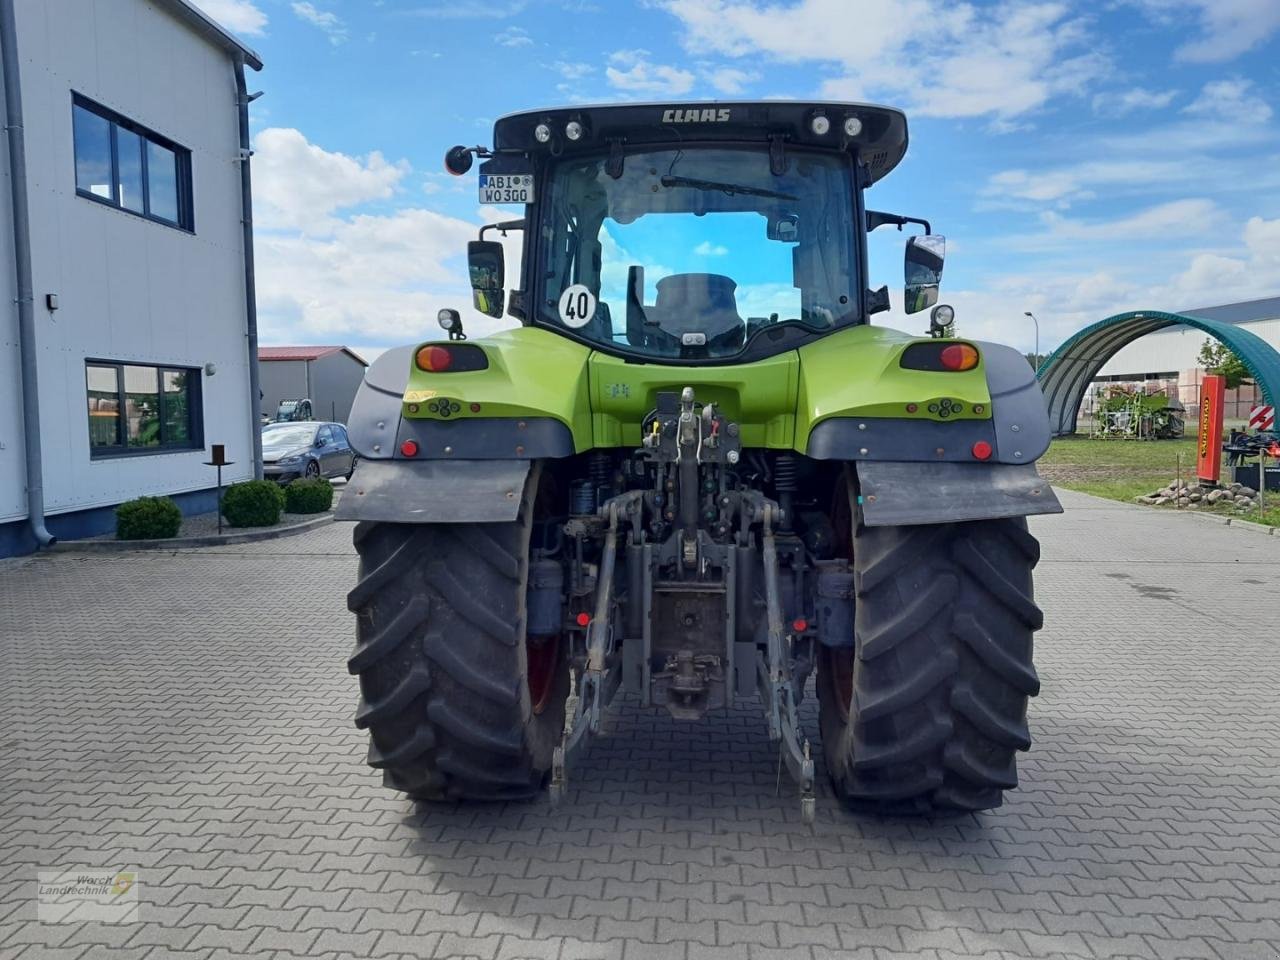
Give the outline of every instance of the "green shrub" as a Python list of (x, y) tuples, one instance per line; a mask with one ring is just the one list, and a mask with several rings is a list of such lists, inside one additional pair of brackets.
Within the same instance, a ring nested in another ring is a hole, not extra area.
[(232, 527), (270, 526), (279, 522), (285, 499), (284, 491), (275, 482), (264, 480), (252, 480), (234, 484), (224, 492), (222, 507), (222, 514)]
[(167, 497), (140, 497), (122, 504), (116, 508), (117, 538), (121, 540), (166, 539), (176, 537), (181, 526), (182, 516), (180, 509), (173, 500)]
[(302, 478), (289, 483), (285, 488), (285, 510), (290, 513), (303, 514), (321, 513), (329, 510), (333, 500), (333, 489), (328, 480), (320, 478)]

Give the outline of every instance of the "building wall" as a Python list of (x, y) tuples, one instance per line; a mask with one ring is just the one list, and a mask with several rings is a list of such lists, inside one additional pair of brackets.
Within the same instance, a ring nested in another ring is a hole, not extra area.
[(259, 365), (259, 376), (262, 393), (260, 412), (270, 418), (274, 418), (280, 401), (287, 399), (299, 399), (309, 397), (307, 362), (302, 360), (262, 360)]
[[(11, 196), (7, 144), (0, 141), (0, 224), (0, 522), (26, 517), (24, 437), (21, 403), (20, 360), (18, 340), (18, 320), (16, 306), (16, 280), (14, 271)], [(0, 76), (0, 93), (3, 93), (3, 80)]]
[[(1145, 373), (1162, 373), (1179, 372), (1197, 367), (1199, 351), (1208, 335), (1192, 328), (1178, 327), (1149, 334), (1120, 349), (1101, 369), (1098, 376), (1140, 376)], [(1241, 328), (1253, 333), (1280, 350), (1280, 318), (1240, 324)]]
[[(27, 144), (46, 509), (49, 514), (117, 503), (142, 494), (178, 493), (211, 487), (213, 478), (203, 450), (91, 461), (86, 410), (85, 359), (92, 358), (199, 367), (215, 363), (216, 375), (201, 374), (205, 444), (223, 443), (235, 465), (223, 475), (229, 482), (252, 474), (237, 127), (233, 65), (225, 52), (205, 42), (162, 9), (146, 0), (17, 0), (17, 13)], [(191, 150), (195, 234), (152, 222), (76, 195), (71, 111), (73, 90)], [(8, 487), (15, 468), (9, 425), (0, 420), (0, 478)], [(0, 494), (0, 519), (14, 515), (14, 498)], [(61, 308), (52, 313), (43, 306), (46, 293), (57, 293)], [(11, 381), (0, 358), (0, 391), (9, 393)]]
[(315, 394), (315, 414), (318, 419), (330, 419), (346, 424), (355, 395), (363, 379), (365, 366), (344, 351), (340, 351), (319, 358), (312, 362), (312, 383)]

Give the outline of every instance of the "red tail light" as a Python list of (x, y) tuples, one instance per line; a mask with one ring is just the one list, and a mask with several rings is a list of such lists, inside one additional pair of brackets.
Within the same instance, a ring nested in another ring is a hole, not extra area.
[(400, 453), (405, 457), (411, 458), (416, 456), (419, 451), (419, 445), (414, 439), (405, 439), (400, 446)]
[(899, 365), (905, 369), (938, 372), (958, 372), (970, 370), (978, 365), (980, 358), (977, 348), (968, 343), (958, 342), (939, 342), (935, 341), (910, 344), (903, 353)]
[(993, 449), (990, 443), (986, 441), (976, 441), (970, 450), (976, 459), (984, 461), (989, 459), (993, 453)]
[(442, 372), (447, 370), (452, 366), (453, 358), (452, 353), (447, 348), (433, 345), (429, 345), (419, 349), (416, 355), (416, 362), (419, 369), (430, 372)]
[(940, 360), (943, 367), (948, 370), (955, 371), (963, 371), (971, 369), (977, 365), (979, 357), (976, 348), (968, 344), (953, 344), (946, 347), (941, 351)]
[(576, 617), (576, 622), (579, 627), (585, 628), (590, 624), (591, 618), (589, 614), (585, 612), (580, 612)]
[(483, 349), (475, 345), (451, 343), (447, 344), (434, 343), (422, 346), (415, 352), (415, 363), (418, 369), (432, 373), (455, 372), (467, 372), (487, 369), (489, 365), (487, 356)]

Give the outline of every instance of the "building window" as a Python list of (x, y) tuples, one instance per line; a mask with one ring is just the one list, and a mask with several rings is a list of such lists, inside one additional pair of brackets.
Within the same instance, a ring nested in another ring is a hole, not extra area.
[(192, 200), (190, 151), (78, 95), (73, 98), (73, 123), (76, 187), (78, 194), (190, 232), (194, 229)]
[(195, 368), (162, 367), (105, 361), (91, 360), (86, 363), (88, 419), (91, 456), (97, 457), (203, 448), (200, 370)]

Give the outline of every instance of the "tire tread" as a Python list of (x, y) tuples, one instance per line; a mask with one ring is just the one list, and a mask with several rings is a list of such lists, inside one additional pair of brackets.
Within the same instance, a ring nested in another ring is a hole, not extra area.
[(1032, 634), (1044, 621), (1033, 595), (1031, 572), (1040, 558), (1039, 546), (1021, 518), (912, 527), (857, 528), (853, 534), (856, 594), (852, 697), (846, 712), (836, 701), (835, 682), (819, 676), (820, 715), (828, 769), (836, 793), (849, 808), (874, 813), (932, 815), (989, 809), (1002, 803), (1003, 791), (1017, 786), (1016, 753), (1031, 746), (1025, 706), (1040, 686), (1032, 660)]
[(347, 598), (357, 617), (357, 641), (348, 668), (360, 677), (361, 695), (355, 724), (370, 731), (368, 763), (382, 772), (385, 785), (425, 800), (520, 800), (540, 793), (550, 761), (548, 729), (563, 717), (533, 716), (525, 686), (524, 618), (523, 601), (534, 494), (538, 481), (538, 470), (532, 471), (515, 522), (476, 524), (421, 524), (360, 523), (352, 536), (360, 558), (360, 579)]

